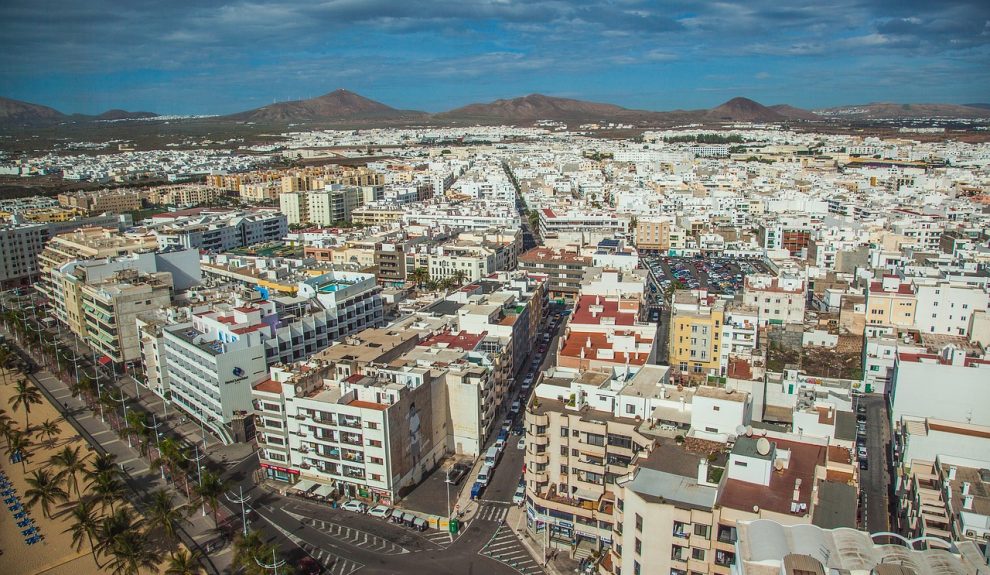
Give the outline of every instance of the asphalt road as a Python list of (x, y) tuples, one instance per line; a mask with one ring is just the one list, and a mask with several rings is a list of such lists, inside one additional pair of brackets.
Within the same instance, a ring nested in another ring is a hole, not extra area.
[(859, 397), (859, 402), (866, 407), (866, 445), (869, 469), (861, 471), (860, 478), (862, 495), (865, 499), (865, 504), (862, 510), (865, 516), (866, 529), (872, 533), (889, 531), (889, 510), (888, 501), (890, 478), (887, 446), (891, 440), (890, 431), (890, 424), (884, 397), (877, 395), (867, 395)]
[[(438, 537), (435, 530), (419, 533), (389, 522), (345, 511), (295, 497), (275, 494), (254, 485), (252, 475), (258, 462), (252, 457), (233, 467), (226, 475), (235, 490), (240, 486), (251, 499), (250, 506), (258, 515), (251, 527), (262, 532), (268, 540), (277, 541), (287, 555), (298, 561), (304, 551), (318, 560), (331, 575), (347, 575), (358, 570), (362, 574), (397, 573), (442, 575), (447, 574), (480, 574), (509, 575), (518, 573), (511, 568), (479, 553), (494, 536), (504, 513), (481, 512), (451, 544), (448, 537)], [(224, 503), (233, 512), (240, 513), (240, 508)]]

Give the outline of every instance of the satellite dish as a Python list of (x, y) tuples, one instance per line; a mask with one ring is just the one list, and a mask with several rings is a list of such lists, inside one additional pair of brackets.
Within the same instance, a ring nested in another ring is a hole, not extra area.
[(762, 436), (757, 442), (756, 447), (757, 451), (760, 455), (765, 456), (769, 454), (771, 449), (771, 445), (769, 440)]
[(753, 429), (752, 426), (746, 426), (745, 433), (747, 437), (752, 437), (753, 433)]
[(739, 436), (745, 435), (747, 430), (746, 426), (742, 425), (738, 425), (736, 428), (736, 435)]
[(774, 463), (774, 468), (778, 471), (782, 471), (784, 466), (783, 461), (779, 459), (777, 459)]

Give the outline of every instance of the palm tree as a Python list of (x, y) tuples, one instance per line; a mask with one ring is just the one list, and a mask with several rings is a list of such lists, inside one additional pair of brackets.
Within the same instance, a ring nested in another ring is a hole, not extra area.
[(95, 499), (99, 500), (102, 504), (104, 509), (109, 506), (112, 514), (114, 511), (114, 502), (122, 498), (124, 494), (124, 486), (119, 477), (119, 473), (115, 468), (110, 470), (100, 472), (94, 475), (90, 476), (87, 488), (91, 492)]
[(9, 443), (10, 436), (16, 429), (16, 425), (12, 419), (7, 415), (5, 410), (0, 409), (0, 433), (4, 438), (5, 442)]
[(33, 470), (26, 481), (30, 488), (25, 491), (26, 507), (30, 509), (40, 502), (44, 518), (51, 518), (50, 507), (52, 503), (67, 500), (69, 496), (61, 486), (58, 477), (45, 469)]
[(163, 489), (159, 489), (151, 494), (150, 503), (145, 515), (150, 524), (161, 530), (167, 542), (170, 549), (174, 547), (177, 540), (177, 532), (185, 521), (185, 517), (180, 508), (176, 506), (172, 495)]
[(227, 485), (217, 474), (208, 471), (202, 472), (202, 480), (201, 485), (196, 485), (196, 491), (211, 509), (213, 513), (215, 523), (218, 527), (218, 515), (219, 497), (226, 491)]
[(422, 288), (425, 283), (431, 278), (429, 272), (426, 268), (418, 267), (414, 268), (410, 274), (410, 278), (417, 284), (417, 287)]
[(96, 544), (95, 549), (97, 553), (108, 557), (112, 555), (112, 551), (117, 538), (129, 532), (138, 532), (142, 526), (142, 520), (128, 508), (124, 507), (101, 519), (97, 528), (95, 538)]
[(203, 571), (202, 566), (200, 562), (198, 553), (194, 552), (190, 553), (183, 549), (179, 549), (174, 555), (172, 555), (165, 570), (164, 575), (201, 575)]
[(109, 565), (112, 569), (112, 575), (138, 575), (142, 569), (157, 573), (159, 564), (162, 556), (151, 546), (147, 534), (133, 530), (125, 533), (115, 538), (111, 551), (113, 557)]
[(93, 477), (101, 473), (108, 471), (115, 471), (118, 469), (116, 461), (117, 457), (114, 453), (106, 452), (98, 455), (91, 461), (90, 469), (87, 473), (88, 476)]
[(42, 404), (41, 394), (36, 387), (30, 385), (27, 380), (22, 378), (16, 384), (14, 394), (9, 400), (9, 402), (15, 411), (19, 409), (23, 408), (25, 415), (25, 427), (29, 428), (29, 420), (30, 406), (33, 404)]
[(62, 533), (72, 532), (72, 544), (77, 553), (81, 549), (84, 538), (88, 541), (94, 561), (98, 568), (102, 568), (98, 560), (94, 541), (99, 525), (99, 520), (96, 513), (95, 500), (81, 499), (70, 509), (69, 518), (72, 522), (70, 527)]
[(77, 497), (81, 497), (78, 481), (78, 474), (87, 472), (85, 463), (88, 455), (80, 456), (80, 446), (73, 447), (65, 446), (63, 450), (50, 457), (49, 464), (58, 468), (58, 476), (65, 481), (67, 488), (71, 488), (75, 492)]
[(45, 419), (37, 429), (39, 433), (46, 436), (47, 440), (46, 442), (49, 448), (53, 448), (55, 444), (54, 438), (58, 436), (61, 432), (61, 428), (58, 420)]
[(235, 570), (239, 569), (245, 575), (264, 575), (265, 570), (258, 565), (258, 561), (267, 562), (271, 560), (271, 545), (266, 545), (258, 531), (250, 531), (246, 536), (238, 535), (234, 542), (234, 554), (231, 567)]
[(12, 431), (8, 437), (7, 451), (7, 455), (11, 457), (20, 452), (22, 467), (26, 472), (26, 463), (30, 450), (34, 444), (30, 438), (23, 431)]
[(456, 270), (452, 276), (454, 280), (457, 285), (463, 285), (466, 279), (467, 275), (463, 270)]

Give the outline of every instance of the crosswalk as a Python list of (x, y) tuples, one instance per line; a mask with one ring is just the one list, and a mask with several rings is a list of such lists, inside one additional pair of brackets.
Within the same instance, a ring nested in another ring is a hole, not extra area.
[(505, 525), (500, 525), (491, 539), (479, 552), (482, 555), (489, 557), (514, 569), (523, 575), (544, 575), (546, 572), (538, 562), (531, 555), (511, 528)]
[(432, 530), (432, 529), (419, 535), (423, 538), (441, 548), (447, 548), (456, 538), (456, 536), (452, 536), (449, 531), (443, 530)]
[(476, 514), (474, 519), (497, 522), (505, 519), (508, 513), (509, 508), (509, 504), (487, 503), (483, 503)]
[(305, 524), (331, 535), (336, 539), (352, 546), (361, 548), (373, 552), (388, 555), (407, 553), (408, 551), (399, 545), (380, 537), (364, 531), (342, 525), (338, 523), (302, 516), (301, 521)]
[(365, 566), (362, 563), (342, 557), (336, 554), (320, 548), (306, 542), (300, 542), (300, 546), (303, 550), (324, 567), (325, 571), (328, 575), (348, 575)]

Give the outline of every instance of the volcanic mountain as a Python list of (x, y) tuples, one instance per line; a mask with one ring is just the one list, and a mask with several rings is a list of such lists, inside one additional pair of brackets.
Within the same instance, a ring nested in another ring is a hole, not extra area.
[(46, 106), (0, 97), (0, 124), (7, 125), (32, 125), (50, 123), (62, 120), (67, 116), (57, 110)]
[(475, 103), (435, 115), (437, 119), (452, 120), (522, 122), (542, 119), (563, 121), (568, 120), (585, 120), (614, 119), (642, 113), (615, 105), (547, 96), (540, 94), (533, 94), (511, 99), (500, 99), (490, 103)]
[(329, 121), (357, 119), (389, 119), (412, 118), (426, 115), (422, 112), (399, 110), (344, 89), (339, 89), (312, 99), (282, 102), (227, 116), (228, 119), (243, 121), (262, 122)]
[(886, 103), (870, 103), (870, 104), (835, 107), (814, 111), (822, 117), (843, 118), (861, 120), (890, 119), (956, 118), (985, 118), (990, 117), (990, 109), (985, 109), (978, 106), (946, 104), (908, 104)]
[(783, 114), (747, 98), (741, 97), (736, 97), (708, 111), (705, 115), (708, 120), (719, 121), (764, 122), (777, 122), (786, 120), (787, 116)]

